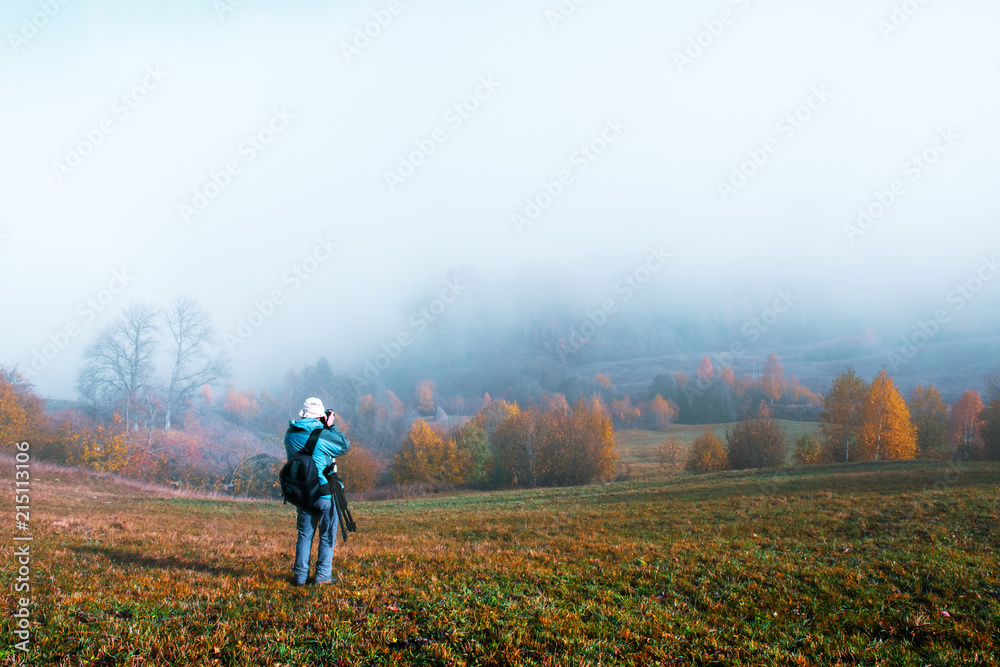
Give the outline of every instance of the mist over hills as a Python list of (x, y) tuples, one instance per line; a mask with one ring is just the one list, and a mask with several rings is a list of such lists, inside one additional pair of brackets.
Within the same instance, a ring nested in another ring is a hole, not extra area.
[(1000, 344), (995, 318), (997, 298), (990, 294), (937, 322), (901, 299), (896, 310), (873, 305), (846, 311), (820, 288), (741, 286), (697, 295), (687, 285), (671, 282), (632, 289), (623, 281), (609, 282), (603, 290), (562, 285), (556, 275), (488, 282), (469, 268), (448, 274), (468, 290), (427, 323), (420, 312), (434, 299), (416, 300), (402, 333), (410, 334), (410, 345), (396, 345), (399, 333), (389, 333), (371, 345), (361, 361), (333, 354), (327, 355), (335, 371), (359, 377), (369, 388), (384, 387), (407, 396), (419, 380), (434, 379), (441, 395), (530, 395), (557, 391), (569, 378), (607, 374), (619, 392), (643, 398), (656, 374), (682, 371), (693, 376), (702, 358), (708, 356), (717, 370), (731, 365), (737, 376), (760, 375), (768, 354), (778, 353), (785, 372), (815, 392), (825, 392), (835, 376), (851, 365), (861, 377), (872, 378), (884, 365), (906, 396), (919, 384), (935, 384), (950, 403), (968, 389), (982, 390), (984, 373), (1000, 363)]

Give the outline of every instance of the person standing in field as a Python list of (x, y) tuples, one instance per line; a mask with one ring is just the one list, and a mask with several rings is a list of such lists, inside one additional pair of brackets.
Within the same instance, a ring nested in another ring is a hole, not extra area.
[[(293, 582), (297, 587), (307, 583), (310, 567), (310, 557), (314, 535), (319, 535), (314, 584), (332, 583), (332, 562), (338, 526), (338, 515), (329, 490), (318, 499), (312, 510), (297, 508), (297, 540), (295, 561), (293, 567)], [(337, 413), (326, 409), (319, 398), (311, 397), (306, 400), (296, 419), (291, 421), (284, 437), (286, 456), (291, 458), (306, 445), (310, 435), (315, 429), (322, 429), (312, 454), (319, 476), (320, 484), (325, 486), (328, 482), (326, 475), (332, 467), (336, 457), (346, 454), (350, 448), (350, 443), (344, 433), (333, 424)]]

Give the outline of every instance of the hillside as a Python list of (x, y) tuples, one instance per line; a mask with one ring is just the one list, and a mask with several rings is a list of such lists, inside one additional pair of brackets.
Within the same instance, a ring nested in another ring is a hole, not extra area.
[[(585, 664), (968, 665), (1000, 662), (1000, 465), (906, 462), (686, 477), (563, 489), (497, 492), (402, 502), (358, 503), (353, 508), (360, 531), (336, 549), (333, 587), (294, 589), (288, 579), (294, 543), (294, 512), (281, 504), (184, 497), (159, 489), (34, 463), (32, 496), (34, 615), (32, 654), (37, 665), (498, 665)], [(3, 477), (7, 493), (13, 477), (8, 459)], [(2, 631), (11, 637), (11, 616), (5, 613)], [(14, 664), (8, 645), (3, 664)], [(9, 566), (3, 584), (11, 591)]]
[[(691, 441), (707, 429), (712, 430), (719, 438), (724, 440), (726, 429), (732, 428), (735, 424), (683, 425), (676, 424), (663, 431), (635, 429), (618, 430), (615, 434), (620, 465), (627, 467), (631, 479), (642, 479), (656, 476), (659, 472), (659, 462), (656, 456), (658, 446), (669, 438), (674, 437), (679, 438), (684, 448), (690, 445)], [(801, 435), (819, 436), (820, 423), (814, 422), (795, 422), (783, 420), (775, 420), (784, 431), (789, 450), (789, 464), (793, 444)]]

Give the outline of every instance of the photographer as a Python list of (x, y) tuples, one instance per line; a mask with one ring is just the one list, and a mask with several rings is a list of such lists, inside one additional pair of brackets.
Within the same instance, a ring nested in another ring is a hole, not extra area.
[[(299, 586), (304, 585), (308, 578), (313, 535), (319, 533), (319, 542), (314, 580), (316, 584), (332, 583), (332, 562), (338, 525), (338, 515), (329, 491), (319, 498), (311, 511), (297, 507), (297, 541), (295, 562), (293, 568), (293, 584)], [(347, 453), (351, 445), (346, 437), (334, 424), (336, 413), (325, 409), (320, 399), (313, 397), (306, 400), (296, 420), (291, 420), (284, 437), (287, 458), (291, 458), (306, 445), (310, 435), (315, 429), (322, 429), (312, 454), (319, 476), (320, 484), (325, 486), (328, 482), (327, 476), (337, 457)]]

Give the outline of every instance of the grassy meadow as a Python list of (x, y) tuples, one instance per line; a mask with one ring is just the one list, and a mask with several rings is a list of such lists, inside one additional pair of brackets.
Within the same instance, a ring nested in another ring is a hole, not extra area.
[[(633, 429), (616, 431), (617, 449), (619, 464), (628, 470), (630, 479), (648, 478), (659, 474), (659, 463), (656, 457), (657, 446), (674, 435), (680, 439), (683, 447), (689, 446), (692, 440), (707, 429), (712, 430), (724, 443), (726, 428), (731, 428), (734, 424), (713, 424), (711, 425), (673, 425), (664, 431)], [(775, 420), (784, 431), (789, 450), (789, 464), (791, 460), (790, 455), (794, 441), (805, 434), (817, 439), (820, 431), (820, 424), (816, 422), (801, 422), (782, 420)]]
[[(293, 509), (276, 503), (190, 497), (105, 476), (34, 464), (32, 491), (34, 621), (29, 662), (4, 642), (2, 664), (69, 665), (498, 665), (996, 665), (1000, 658), (1000, 464), (904, 462), (659, 478), (573, 488), (500, 492), (353, 505), (359, 531), (336, 548), (333, 586), (294, 588), (289, 581), (295, 539)], [(3, 582), (12, 611), (12, 567), (6, 567)], [(4, 614), (4, 638), (12, 637), (10, 614)], [(13, 479), (8, 459), (3, 480)]]

